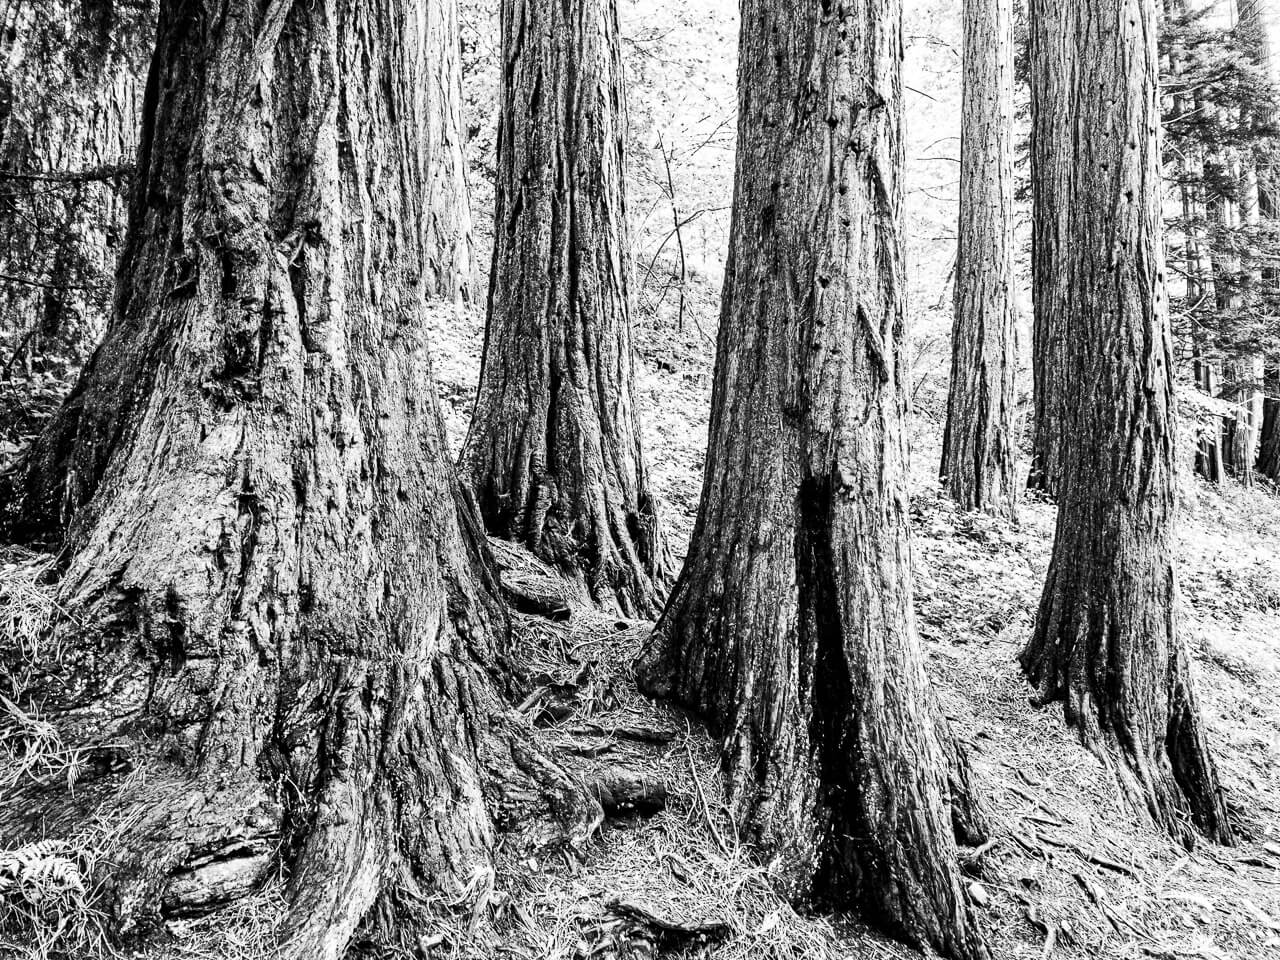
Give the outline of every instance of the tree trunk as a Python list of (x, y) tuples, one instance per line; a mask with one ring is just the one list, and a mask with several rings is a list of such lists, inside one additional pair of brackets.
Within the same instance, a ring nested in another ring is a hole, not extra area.
[(698, 711), (723, 740), (731, 807), (741, 831), (771, 862), (771, 873), (795, 899), (863, 908), (870, 918), (903, 939), (962, 959), (986, 952), (960, 885), (947, 809), (949, 732), (934, 706), (913, 621), (905, 442), (904, 297), (901, 166), (900, 4), (895, 0), (790, 7), (768, 0), (744, 2), (740, 44), (738, 157), (730, 250), (719, 337), (707, 464), (699, 515), (686, 565), (637, 669), (643, 689)]
[(1015, 455), (1017, 335), (1014, 299), (1013, 232), (1013, 61), (1012, 0), (966, 0), (964, 7), (963, 98), (959, 235), (951, 375), (941, 468), (946, 489), (961, 507), (1011, 517), (1016, 513), (1017, 484)]
[(1074, 170), (1072, 192), (1058, 197), (1063, 206), (1046, 211), (1064, 227), (1051, 264), (1065, 291), (1060, 377), (1073, 385), (1074, 399), (1064, 436), (1059, 516), (1052, 558), (1033, 637), (1020, 660), (1042, 701), (1064, 700), (1067, 722), (1077, 727), (1082, 741), (1113, 765), (1124, 793), (1172, 833), (1190, 841), (1189, 819), (1204, 834), (1223, 843), (1232, 838), (1225, 807), (1196, 706), (1187, 654), (1176, 627), (1177, 589), (1173, 562), (1176, 459), (1172, 365), (1160, 220), (1159, 114), (1154, 0), (1103, 0), (1077, 21), (1065, 7), (1040, 0), (1031, 7), (1037, 33), (1066, 37), (1067, 58), (1048, 64), (1071, 94), (1072, 108), (1051, 140), (1040, 144), (1058, 165)]
[[(1253, 485), (1260, 451), (1262, 430), (1265, 420), (1265, 393), (1263, 387), (1266, 374), (1266, 356), (1260, 351), (1246, 354), (1241, 363), (1242, 385), (1236, 395), (1237, 410), (1232, 432), (1232, 457), (1237, 478), (1247, 485)], [(1260, 0), (1235, 0), (1237, 27), (1249, 56), (1267, 79), (1272, 80), (1271, 56), (1266, 13)], [(1241, 220), (1254, 235), (1261, 225), (1264, 208), (1263, 198), (1265, 171), (1256, 151), (1246, 151), (1243, 156), (1243, 188), (1240, 194)], [(1257, 261), (1268, 255), (1249, 250), (1250, 262), (1244, 278), (1246, 301), (1252, 311), (1260, 311), (1267, 276)], [(1276, 118), (1271, 111), (1246, 108), (1245, 123), (1262, 130), (1275, 125)]]
[(454, 21), (403, 0), (254, 0), (172, 0), (163, 6), (145, 106), (139, 170), (113, 322), (106, 338), (33, 464), (37, 491), (63, 490), (57, 505), (70, 522), (60, 598), (79, 626), (60, 675), (39, 693), (67, 741), (119, 759), (142, 777), (102, 772), (66, 792), (33, 786), (0, 808), (0, 846), (38, 832), (70, 836), (87, 813), (124, 826), (103, 858), (105, 897), (126, 930), (210, 907), (251, 889), (282, 857), (293, 900), (283, 956), (336, 959), (379, 897), (398, 926), (368, 929), (373, 940), (409, 935), (416, 904), (455, 897), (490, 863), (497, 825), (518, 825), (520, 840), (537, 848), (582, 842), (601, 816), (596, 800), (538, 752), (500, 698), (506, 625), (483, 537), (449, 464), (426, 343), (427, 295), (456, 282), (438, 271), (450, 259), (430, 247), (424, 89), (433, 68), (422, 53), (455, 41), (428, 35)]
[(1058, 65), (1069, 56), (1069, 34), (1053, 31), (1052, 23), (1071, 30), (1076, 17), (1076, 0), (1030, 0), (1029, 41), (1031, 105), (1030, 178), (1035, 215), (1032, 226), (1032, 274), (1033, 316), (1032, 367), (1033, 378), (1032, 455), (1027, 487), (1056, 495), (1062, 471), (1062, 445), (1070, 404), (1066, 398), (1072, 387), (1062, 379), (1066, 304), (1071, 292), (1056, 268), (1065, 234), (1072, 174), (1052, 145), (1070, 136), (1068, 78)]
[(0, 301), (0, 336), (9, 335), (20, 343), (24, 361), (40, 357), (86, 359), (101, 337), (111, 305), (110, 291), (126, 217), (128, 167), (136, 152), (142, 89), (154, 26), (152, 3), (120, 5), (69, 0), (45, 0), (39, 3), (0, 5)]
[(643, 456), (636, 406), (629, 309), (629, 261), (624, 184), (625, 94), (614, 0), (502, 0), (503, 75), (496, 190), (495, 239), (483, 367), (472, 424), (460, 461), (490, 532), (526, 544), (541, 558), (583, 578), (595, 600), (633, 616), (656, 617), (669, 577), (669, 557)]
[(1267, 371), (1266, 390), (1267, 398), (1264, 405), (1264, 414), (1262, 427), (1260, 433), (1260, 445), (1257, 469), (1259, 474), (1273, 481), (1280, 481), (1280, 400), (1276, 399), (1280, 394), (1280, 370), (1274, 367)]

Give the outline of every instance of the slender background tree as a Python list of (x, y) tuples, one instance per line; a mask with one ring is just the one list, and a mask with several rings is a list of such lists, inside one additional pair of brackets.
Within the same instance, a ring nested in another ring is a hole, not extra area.
[(1033, 305), (1032, 370), (1033, 374), (1032, 453), (1028, 487), (1052, 494), (1057, 493), (1062, 467), (1061, 439), (1065, 429), (1068, 384), (1064, 380), (1064, 315), (1069, 294), (1066, 278), (1057, 271), (1066, 229), (1071, 175), (1064, 156), (1049, 145), (1070, 138), (1068, 76), (1059, 65), (1072, 56), (1070, 31), (1074, 29), (1076, 0), (1028, 0), (1028, 57), (1031, 97), (1030, 173), (1033, 208), (1031, 268)]
[(959, 240), (952, 339), (952, 362), (941, 470), (945, 488), (962, 507), (1013, 517), (1018, 493), (1015, 446), (1017, 419), (1015, 381), (1018, 363), (1014, 277), (1013, 82), (1013, 0), (964, 0), (963, 85)]

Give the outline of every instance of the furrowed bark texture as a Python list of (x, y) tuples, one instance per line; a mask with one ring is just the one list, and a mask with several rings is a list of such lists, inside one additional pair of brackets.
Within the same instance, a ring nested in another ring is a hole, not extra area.
[(632, 616), (655, 617), (670, 579), (670, 562), (642, 451), (635, 397), (629, 307), (629, 256), (624, 188), (625, 94), (614, 0), (504, 0), (501, 7), (503, 74), (496, 191), (495, 240), (483, 367), (472, 424), (460, 461), (489, 531), (526, 544), (541, 558), (581, 576), (597, 601)]
[(706, 475), (690, 553), (667, 608), (637, 667), (643, 687), (699, 712), (723, 741), (732, 810), (742, 832), (770, 860), (773, 874), (794, 899), (858, 907), (896, 936), (960, 959), (986, 953), (960, 885), (948, 800), (948, 752), (964, 765), (933, 702), (913, 619), (904, 433), (903, 274), (900, 84), (901, 8), (896, 0), (784, 8), (768, 0), (747, 0), (742, 9), (737, 170), (729, 263), (719, 337)]
[(1061, 240), (1050, 263), (1066, 291), (1061, 375), (1072, 384), (1075, 397), (1064, 435), (1062, 488), (1054, 549), (1033, 638), (1020, 659), (1042, 701), (1063, 700), (1067, 722), (1076, 727), (1083, 742), (1112, 764), (1125, 795), (1176, 836), (1190, 841), (1195, 830), (1223, 843), (1232, 838), (1223, 799), (1195, 701), (1188, 657), (1176, 625), (1177, 590), (1174, 567), (1175, 457), (1173, 380), (1161, 234), (1158, 108), (1154, 0), (1105, 0), (1077, 18), (1064, 19), (1066, 8), (1040, 2), (1031, 6), (1037, 32), (1066, 36), (1069, 55), (1053, 67), (1068, 77), (1073, 112), (1053, 139), (1038, 145), (1074, 172), (1072, 193), (1058, 198), (1066, 212)]
[(1071, 171), (1051, 145), (1070, 136), (1068, 113), (1070, 106), (1069, 78), (1058, 66), (1069, 54), (1069, 32), (1075, 25), (1077, 0), (1029, 0), (1029, 44), (1031, 103), (1030, 178), (1035, 216), (1032, 227), (1033, 340), (1032, 344), (1033, 408), (1031, 429), (1032, 455), (1027, 487), (1056, 495), (1062, 470), (1061, 444), (1069, 405), (1066, 395), (1070, 388), (1063, 378), (1064, 313), (1070, 293), (1062, 276), (1055, 271), (1065, 234)]
[(59, 424), (44, 438), (48, 466), (64, 479), (60, 507), (71, 520), (60, 598), (79, 623), (68, 675), (46, 702), (70, 743), (113, 743), (145, 777), (103, 776), (79, 787), (74, 803), (51, 794), (26, 797), (0, 811), (0, 846), (35, 830), (71, 829), (88, 796), (123, 830), (105, 883), (110, 907), (127, 930), (210, 907), (247, 892), (283, 857), (294, 901), (283, 956), (337, 958), (372, 904), (384, 896), (405, 920), (434, 894), (452, 900), (489, 865), (498, 827), (514, 826), (533, 848), (581, 843), (601, 817), (597, 801), (536, 751), (500, 699), (506, 623), (477, 521), (465, 503), (446, 450), (426, 342), (427, 296), (454, 283), (439, 267), (450, 259), (429, 245), (432, 191), (422, 128), (429, 113), (424, 53), (445, 40), (428, 36), (452, 17), (406, 0), (173, 1), (164, 5), (147, 96), (137, 186), (113, 324)]
[(0, 306), (0, 333), (17, 345), (6, 365), (67, 357), (83, 362), (100, 340), (110, 309), (110, 290), (126, 219), (129, 170), (136, 152), (143, 84), (154, 31), (152, 3), (121, 5), (81, 0), (47, 0), (41, 3), (0, 3), (0, 55)]
[(963, 94), (959, 236), (951, 374), (941, 468), (945, 488), (961, 507), (1011, 517), (1016, 514), (1016, 406), (1017, 334), (1013, 287), (1013, 63), (1012, 0), (966, 0), (964, 7)]

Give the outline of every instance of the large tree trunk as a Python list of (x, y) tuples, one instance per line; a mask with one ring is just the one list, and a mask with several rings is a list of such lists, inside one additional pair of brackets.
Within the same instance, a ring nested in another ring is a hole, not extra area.
[(78, 625), (62, 670), (39, 694), (65, 738), (95, 757), (107, 750), (142, 776), (100, 775), (78, 785), (75, 796), (33, 786), (0, 807), (0, 846), (36, 833), (69, 836), (86, 813), (123, 825), (103, 862), (109, 905), (126, 928), (209, 907), (249, 890), (283, 857), (294, 897), (284, 956), (336, 958), (379, 897), (411, 932), (414, 904), (456, 896), (491, 860), (496, 824), (516, 824), (530, 845), (580, 843), (598, 820), (599, 806), (536, 750), (502, 703), (499, 665), (507, 630), (479, 527), (462, 496), (446, 451), (426, 341), (427, 296), (456, 282), (438, 272), (448, 258), (429, 246), (425, 141), (427, 50), (453, 41), (430, 33), (451, 27), (452, 17), (404, 0), (255, 0), (173, 0), (163, 6), (147, 96), (138, 175), (114, 319), (104, 343), (33, 464), (36, 491), (62, 491), (46, 518), (70, 520), (60, 598)]
[(966, 0), (964, 9), (963, 98), (959, 232), (951, 374), (941, 467), (945, 488), (961, 507), (1012, 517), (1016, 511), (1016, 408), (1017, 334), (1014, 295), (1013, 236), (1013, 0)]
[(669, 579), (669, 557), (645, 466), (636, 407), (628, 293), (630, 270), (624, 186), (625, 93), (614, 0), (502, 0), (503, 74), (496, 191), (495, 239), (483, 368), (472, 424), (460, 461), (490, 532), (528, 545), (538, 556), (582, 577), (595, 600), (635, 616), (656, 616)]
[(1058, 164), (1074, 170), (1073, 189), (1048, 216), (1066, 214), (1052, 264), (1066, 293), (1060, 375), (1075, 386), (1065, 437), (1059, 514), (1054, 549), (1033, 638), (1020, 659), (1042, 701), (1061, 700), (1082, 741), (1114, 766), (1125, 794), (1171, 832), (1190, 841), (1188, 825), (1223, 843), (1232, 838), (1224, 802), (1196, 706), (1188, 656), (1176, 626), (1177, 587), (1173, 562), (1176, 464), (1172, 362), (1161, 235), (1155, 0), (1104, 0), (1078, 20), (1057, 3), (1040, 0), (1031, 7), (1037, 33), (1065, 36), (1067, 57), (1046, 66), (1066, 78), (1072, 107), (1054, 137), (1042, 145)]
[(1055, 271), (1065, 234), (1072, 174), (1052, 145), (1071, 135), (1069, 124), (1070, 93), (1066, 74), (1058, 66), (1068, 55), (1069, 33), (1054, 31), (1052, 24), (1070, 31), (1075, 18), (1077, 0), (1030, 0), (1029, 43), (1031, 105), (1030, 178), (1035, 215), (1032, 226), (1032, 258), (1033, 332), (1032, 343), (1033, 405), (1031, 431), (1032, 455), (1027, 487), (1056, 495), (1063, 468), (1062, 445), (1069, 410), (1071, 386), (1062, 377), (1066, 304), (1070, 294), (1064, 277)]
[(908, 498), (905, 480), (900, 61), (901, 9), (897, 0), (789, 7), (771, 0), (748, 0), (743, 4), (740, 47), (738, 158), (729, 259), (718, 347), (706, 475), (690, 553), (666, 610), (637, 667), (642, 686), (701, 713), (723, 740), (731, 807), (742, 833), (770, 860), (772, 873), (795, 899), (860, 908), (890, 932), (959, 959), (986, 953), (956, 872), (956, 845), (947, 813), (949, 732), (934, 706), (913, 621)]

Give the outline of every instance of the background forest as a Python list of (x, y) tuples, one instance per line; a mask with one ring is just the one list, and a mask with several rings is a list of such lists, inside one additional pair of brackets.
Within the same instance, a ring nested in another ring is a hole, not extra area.
[[(1034, 704), (1019, 658), (1032, 635), (1054, 546), (1056, 498), (1044, 490), (1021, 491), (1035, 453), (1029, 11), (1014, 4), (1013, 302), (1016, 304), (1017, 518), (960, 509), (939, 480), (953, 354), (964, 27), (961, 0), (907, 0), (903, 9), (905, 340), (903, 343), (914, 614), (926, 672), (985, 802), (990, 834), (957, 854), (963, 902), (955, 913), (975, 915), (992, 957), (1280, 958), (1280, 8), (1261, 2), (1243, 26), (1234, 2), (1165, 2), (1160, 11), (1164, 237), (1179, 416), (1176, 548), (1180, 632), (1235, 835), (1232, 845), (1174, 837), (1126, 799), (1114, 772), (1063, 723), (1062, 709)], [(500, 536), (489, 536), (515, 645), (496, 657), (509, 689), (458, 695), (482, 714), (515, 704), (530, 741), (592, 788), (604, 823), (551, 856), (521, 831), (550, 807), (569, 832), (584, 817), (564, 783), (527, 785), (547, 774), (519, 749), (524, 727), (494, 724), (503, 743), (493, 766), (517, 768), (503, 800), (510, 800), (513, 840), (493, 840), (465, 801), (482, 788), (458, 773), (467, 718), (432, 715), (417, 776), (444, 778), (462, 834), (484, 835), (491, 860), (475, 857), (467, 842), (415, 834), (415, 850), (450, 864), (454, 880), (398, 896), (369, 896), (358, 916), (335, 896), (316, 907), (325, 931), (342, 930), (348, 956), (499, 958), (727, 958), (919, 957), (913, 943), (965, 956), (966, 947), (894, 928), (860, 902), (833, 910), (792, 906), (727, 803), (721, 748), (695, 717), (637, 687), (636, 662), (660, 609), (625, 597), (612, 609), (598, 601), (595, 586)], [(267, 958), (285, 955), (281, 943), (297, 933), (297, 877), (282, 866), (281, 850), (343, 889), (372, 889), (379, 881), (341, 871), (356, 843), (338, 838), (317, 854), (314, 839), (294, 824), (272, 832), (269, 843), (220, 821), (209, 810), (255, 806), (260, 797), (209, 789), (202, 802), (168, 781), (170, 756), (136, 765), (114, 740), (88, 748), (49, 710), (51, 666), (85, 670), (64, 638), (79, 624), (54, 576), (69, 562), (29, 544), (0, 547), (0, 957)], [(126, 232), (157, 10), (147, 0), (0, 0), (0, 472), (19, 469), (101, 340), (113, 307), (128, 310), (129, 292), (115, 278)], [(693, 538), (703, 491), (738, 142), (739, 5), (734, 0), (617, 0), (626, 164), (616, 171), (625, 198), (636, 417), (674, 574)], [(461, 138), (431, 142), (432, 170), (464, 166), (469, 198), (427, 175), (417, 185), (433, 208), (463, 211), (438, 230), (449, 259), (429, 307), (427, 339), (450, 458), (481, 465), (497, 446), (473, 423), (493, 291), (489, 289), (496, 235), (511, 209), (500, 207), (501, 16), (520, 4), (459, 0), (455, 33), (425, 85), (449, 91), (456, 69), (462, 102), (426, 95), (424, 111), (458, 115)], [(423, 578), (466, 626), (444, 641), (456, 650), (482, 649), (486, 624), (498, 618), (465, 573)], [(288, 238), (289, 278), (281, 289), (304, 290), (325, 215)], [(196, 840), (172, 863), (137, 839), (200, 821)], [(448, 481), (405, 467), (420, 485), (400, 495), (415, 510), (450, 500)], [(419, 559), (395, 523), (386, 548), (408, 585), (431, 560)], [(371, 233), (407, 215), (387, 191), (369, 191)], [(468, 567), (467, 530), (432, 520), (452, 564)], [(161, 598), (146, 629), (163, 636), (187, 611)], [(100, 783), (127, 783), (137, 796), (129, 805), (102, 802)], [(370, 75), (359, 93), (375, 106), (396, 84)], [(115, 537), (77, 532), (107, 567)], [(408, 256), (393, 228), (371, 258)], [(270, 104), (282, 129), (310, 102)], [(440, 690), (466, 690), (470, 675), (432, 675)], [(323, 556), (338, 591), (347, 562), (340, 552)], [(0, 505), (10, 531), (25, 523), (18, 499)], [(299, 680), (297, 710), (327, 695)], [(408, 457), (390, 443), (379, 455), (394, 473)], [(275, 157), (269, 176), (302, 166), (296, 156)], [(396, 389), (352, 361), (373, 392)], [(119, 883), (120, 865), (147, 879), (135, 889)], [(399, 303), (393, 265), (380, 302)], [(504, 290), (524, 281), (492, 266)], [(163, 683), (128, 675), (121, 690)], [(333, 619), (360, 620), (355, 599)], [(192, 104), (166, 100), (172, 118)], [(601, 250), (621, 241), (602, 229)]]

